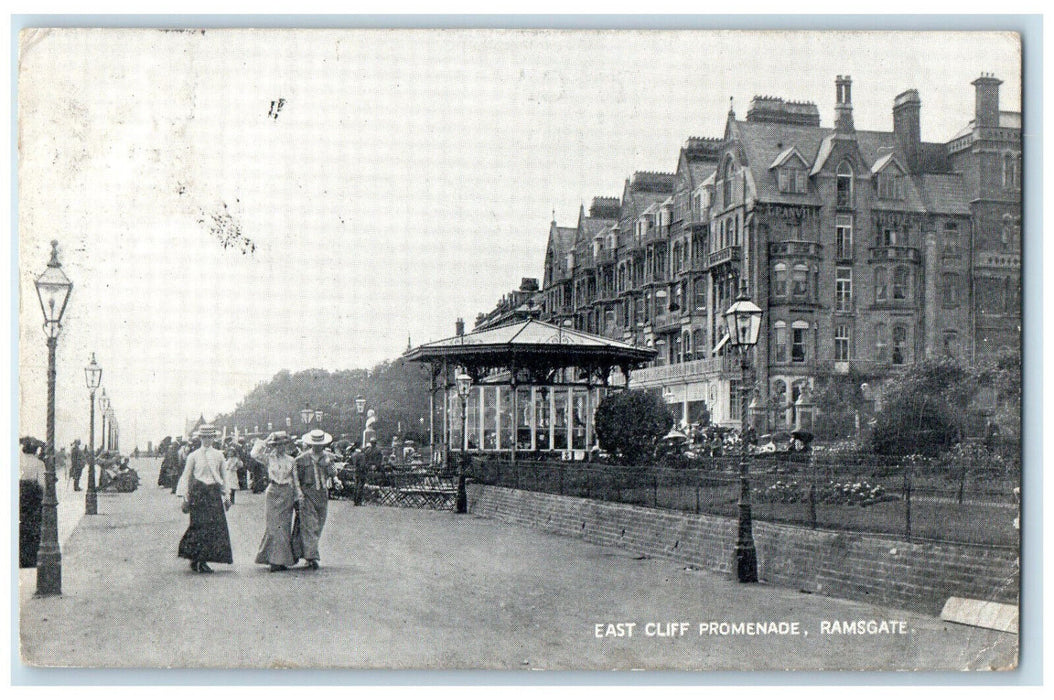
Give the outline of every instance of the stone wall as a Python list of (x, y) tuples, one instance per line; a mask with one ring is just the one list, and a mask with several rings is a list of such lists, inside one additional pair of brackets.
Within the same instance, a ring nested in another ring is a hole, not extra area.
[[(951, 596), (1017, 604), (1020, 568), (1017, 552), (1003, 548), (911, 542), (886, 537), (782, 525), (755, 521), (754, 532), (761, 580), (769, 583), (836, 597), (859, 600), (938, 616), (946, 600)], [(664, 557), (708, 570), (730, 573), (737, 527), (736, 519), (671, 511), (476, 484), (469, 484), (469, 512), (606, 546), (623, 547), (642, 554)]]

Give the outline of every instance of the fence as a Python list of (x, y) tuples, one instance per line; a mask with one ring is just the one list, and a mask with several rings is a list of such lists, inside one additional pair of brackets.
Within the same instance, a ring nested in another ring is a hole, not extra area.
[[(851, 464), (837, 463), (830, 457), (812, 458), (796, 454), (797, 459), (769, 456), (748, 458), (753, 519), (823, 528), (885, 534), (907, 539), (1014, 547), (1020, 543), (1017, 526), (1019, 474), (982, 466), (938, 467), (909, 467), (875, 461)], [(483, 484), (639, 505), (647, 507), (736, 517), (740, 487), (738, 457), (713, 457), (706, 468), (627, 467), (578, 462), (518, 462), (496, 459), (474, 459), (468, 476)]]

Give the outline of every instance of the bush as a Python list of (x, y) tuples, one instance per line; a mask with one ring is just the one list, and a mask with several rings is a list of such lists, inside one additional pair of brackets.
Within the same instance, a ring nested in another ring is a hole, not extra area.
[(655, 457), (657, 445), (672, 426), (675, 420), (664, 402), (655, 394), (640, 390), (628, 390), (610, 394), (603, 399), (597, 408), (595, 419), (597, 438), (601, 449), (617, 456), (620, 461), (631, 464), (638, 464)]
[(885, 389), (883, 405), (877, 416), (871, 439), (871, 448), (878, 455), (903, 455), (919, 453), (927, 457), (934, 457), (960, 440), (971, 411), (967, 408), (976, 392), (976, 378), (965, 368), (952, 358), (943, 357), (924, 361), (902, 371), (892, 379)]

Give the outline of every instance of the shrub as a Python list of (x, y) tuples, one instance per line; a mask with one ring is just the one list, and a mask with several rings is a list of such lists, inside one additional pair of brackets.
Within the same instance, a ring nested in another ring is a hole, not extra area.
[(640, 390), (629, 390), (610, 394), (603, 399), (597, 408), (595, 419), (597, 437), (601, 449), (617, 456), (620, 461), (631, 464), (638, 463), (654, 458), (659, 442), (672, 426), (674, 419), (664, 402), (655, 394)]

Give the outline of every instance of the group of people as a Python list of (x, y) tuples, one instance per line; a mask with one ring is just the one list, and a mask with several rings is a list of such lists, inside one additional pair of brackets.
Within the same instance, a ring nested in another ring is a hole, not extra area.
[[(284, 431), (270, 433), (265, 440), (255, 440), (247, 457), (263, 467), (266, 475), (265, 501), (266, 527), (254, 562), (269, 566), (272, 572), (290, 569), (302, 558), (310, 570), (320, 567), (319, 542), (326, 520), (330, 487), (342, 487), (333, 455), (328, 449), (333, 437), (321, 430), (314, 430), (301, 437), (299, 449), (296, 439)], [(190, 445), (173, 491), (182, 498), (183, 510), (190, 515), (190, 523), (179, 544), (178, 556), (190, 560), (191, 570), (200, 573), (212, 572), (209, 563), (234, 563), (226, 517), (240, 483), (237, 475), (245, 473), (246, 461), (242, 457), (242, 446), (228, 445), (226, 453), (216, 448), (218, 433), (213, 425), (200, 426), (196, 437), (200, 445), (191, 451)], [(167, 471), (163, 462), (162, 475)]]

